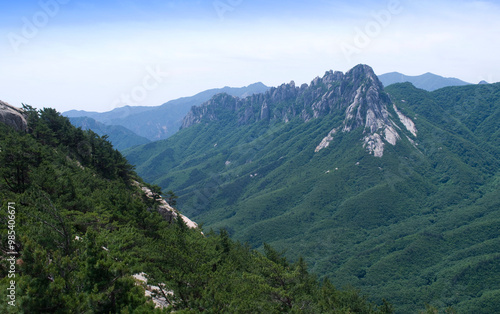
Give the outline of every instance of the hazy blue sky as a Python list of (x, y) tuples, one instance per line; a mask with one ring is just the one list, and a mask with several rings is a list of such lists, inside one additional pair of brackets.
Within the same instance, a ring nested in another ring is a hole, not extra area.
[(377, 74), (397, 71), (409, 75), (419, 75), (428, 72), (476, 83), (481, 80), (500, 81), (500, 4), (496, 1), (433, 0), (346, 1), (326, 0), (298, 1), (225, 0), (101, 1), (57, 0), (21, 1), (1, 3), (0, 18), (0, 99), (16, 106), (26, 103), (36, 107), (53, 107), (61, 111), (72, 109), (107, 111), (126, 105), (159, 105), (169, 100), (194, 94), (207, 89), (228, 86), (239, 87), (260, 81), (271, 87), (293, 80), (298, 84), (307, 83), (331, 69), (345, 72), (360, 62), (372, 66)]

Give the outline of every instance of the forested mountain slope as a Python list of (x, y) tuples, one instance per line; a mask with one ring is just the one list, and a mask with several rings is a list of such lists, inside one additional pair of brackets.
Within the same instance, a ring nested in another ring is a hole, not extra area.
[(221, 94), (191, 111), (185, 118), (182, 130), (170, 139), (152, 143), (126, 151), (126, 156), (144, 178), (178, 194), (179, 209), (208, 228), (226, 228), (232, 238), (247, 242), (255, 248), (266, 242), (286, 251), (289, 257), (303, 255), (313, 271), (331, 279), (337, 286), (352, 284), (376, 299), (387, 297), (401, 313), (415, 312), (427, 303), (442, 309), (452, 306), (460, 312), (490, 313), (500, 310), (500, 219), (499, 177), (500, 153), (499, 136), (500, 84), (443, 88), (431, 93), (415, 88), (410, 83), (393, 85), (385, 89), (369, 67), (361, 65), (344, 74), (332, 71), (299, 88), (292, 82), (244, 100)]
[(114, 148), (121, 151), (125, 149), (150, 142), (147, 138), (142, 137), (138, 135), (126, 128), (122, 126), (118, 125), (107, 125), (88, 117), (76, 117), (72, 118), (69, 118), (71, 123), (75, 126), (83, 129), (84, 130), (91, 130), (97, 134), (101, 136), (107, 136), (107, 139), (112, 143)]
[[(26, 124), (0, 122), (0, 241), (1, 245), (0, 268), (0, 288), (4, 302), (0, 302), (0, 313), (124, 313), (199, 312), (222, 313), (250, 312), (277, 313), (282, 312), (391, 313), (391, 305), (379, 300), (380, 307), (370, 304), (354, 290), (338, 290), (327, 280), (321, 284), (309, 273), (303, 258), (291, 263), (267, 244), (262, 253), (252, 250), (247, 246), (231, 240), (226, 232), (203, 234), (199, 228), (188, 228), (177, 211), (159, 200), (161, 190), (142, 181), (122, 155), (104, 138), (91, 131), (83, 131), (72, 126), (68, 120), (52, 109), (37, 110), (25, 105), (25, 109), (6, 114), (6, 121), (25, 120)], [(150, 297), (145, 297), (146, 289), (150, 289), (156, 299), (162, 301), (164, 308), (156, 308)], [(145, 287), (131, 275), (145, 273), (150, 288)], [(171, 204), (176, 198), (169, 193)]]

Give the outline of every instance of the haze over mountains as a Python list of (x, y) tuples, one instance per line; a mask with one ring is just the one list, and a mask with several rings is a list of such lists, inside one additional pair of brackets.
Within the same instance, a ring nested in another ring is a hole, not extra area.
[[(245, 87), (239, 88), (223, 87), (225, 88), (207, 90), (190, 97), (185, 97), (170, 101), (160, 106), (155, 107), (133, 106), (120, 107), (108, 112), (89, 112), (82, 110), (73, 110), (62, 113), (66, 116), (70, 117), (73, 124), (85, 128), (89, 128), (101, 135), (106, 134), (117, 149), (122, 150), (137, 145), (144, 144), (145, 140), (154, 141), (168, 138), (177, 132), (181, 126), (182, 120), (192, 107), (202, 104), (218, 93), (226, 93), (233, 96), (244, 98), (253, 94), (263, 93), (270, 88), (261, 83), (256, 83)], [(457, 86), (469, 84), (458, 79), (444, 77), (429, 73), (418, 76), (407, 76), (397, 72), (393, 72), (378, 76), (385, 87), (395, 83), (410, 82), (417, 87), (430, 91), (449, 86)], [(92, 119), (80, 119), (84, 117)]]
[[(116, 134), (114, 130), (108, 133), (110, 140), (117, 148), (121, 149), (144, 143), (143, 138), (153, 141), (167, 138), (179, 130), (184, 116), (188, 113), (192, 106), (199, 105), (208, 100), (213, 96), (219, 93), (224, 93), (243, 98), (252, 94), (264, 92), (269, 88), (261, 83), (255, 83), (248, 86), (239, 88), (226, 87), (217, 89), (213, 89), (202, 92), (190, 97), (186, 97), (170, 101), (160, 106), (154, 107), (129, 106), (117, 108), (111, 111), (102, 113), (72, 110), (62, 114), (69, 117), (76, 126), (83, 126), (82, 121), (73, 119), (74, 118), (88, 117), (108, 126), (121, 126), (126, 128), (135, 133), (136, 142), (128, 137), (126, 144), (121, 141), (121, 131)], [(102, 124), (98, 129), (103, 129)], [(89, 125), (96, 125), (94, 122)], [(100, 134), (98, 130), (93, 130)]]
[(428, 303), (443, 309), (452, 306), (462, 312), (486, 313), (500, 311), (500, 232), (500, 188), (500, 84), (472, 85), (448, 87), (429, 92), (407, 83), (394, 84), (385, 88), (369, 66), (360, 65), (345, 73), (330, 71), (299, 87), (292, 82), (243, 99), (220, 93), (200, 106), (193, 107), (183, 120), (182, 129), (170, 138), (125, 150), (125, 155), (145, 179), (179, 195), (179, 208), (188, 216), (208, 228), (228, 230), (232, 237), (258, 248), (268, 242), (291, 256), (303, 255), (313, 271), (332, 280), (338, 286), (353, 285), (374, 298), (388, 297), (400, 313), (416, 312)]
[(442, 88), (450, 86), (458, 86), (469, 85), (470, 83), (465, 82), (456, 78), (446, 78), (429, 72), (418, 76), (408, 76), (398, 72), (391, 72), (379, 76), (379, 78), (385, 87), (397, 83), (411, 82), (415, 87), (429, 91), (433, 91)]
[(80, 127), (84, 130), (91, 130), (101, 136), (108, 136), (110, 141), (113, 145), (115, 149), (121, 150), (138, 145), (145, 144), (151, 142), (150, 140), (144, 137), (138, 135), (124, 126), (111, 124), (111, 125), (96, 121), (95, 119), (85, 116), (81, 117), (75, 117), (69, 118), (72, 124), (76, 126)]

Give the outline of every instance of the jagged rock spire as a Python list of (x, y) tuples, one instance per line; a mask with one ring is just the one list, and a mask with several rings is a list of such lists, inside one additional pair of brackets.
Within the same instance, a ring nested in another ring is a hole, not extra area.
[(338, 71), (327, 71), (322, 78), (316, 77), (310, 85), (304, 84), (298, 88), (293, 81), (271, 89), (265, 93), (255, 95), (242, 99), (223, 94), (216, 95), (209, 101), (197, 107), (193, 107), (184, 120), (182, 129), (204, 121), (217, 121), (230, 118), (241, 125), (263, 120), (280, 120), (287, 123), (291, 118), (299, 117), (305, 122), (322, 117), (335, 112), (343, 113), (345, 117), (342, 125), (334, 127), (319, 144), (315, 151), (328, 147), (336, 131), (349, 132), (360, 127), (364, 128), (363, 144), (368, 152), (378, 157), (382, 156), (385, 143), (395, 144), (400, 137), (393, 119), (398, 117), (392, 117), (388, 110), (392, 105), (390, 98), (383, 90), (383, 86), (371, 67), (360, 64), (344, 74)]

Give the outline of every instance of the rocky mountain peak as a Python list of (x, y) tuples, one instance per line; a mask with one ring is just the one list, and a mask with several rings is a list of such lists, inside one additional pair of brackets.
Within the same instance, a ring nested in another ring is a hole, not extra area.
[(338, 71), (333, 72), (333, 70), (331, 70), (326, 72), (322, 79), (322, 82), (326, 84), (342, 80), (344, 76), (344, 75), (342, 72)]
[(345, 74), (346, 79), (357, 80), (361, 80), (367, 78), (371, 79), (372, 81), (376, 83), (380, 83), (378, 78), (375, 74), (373, 70), (370, 66), (362, 64), (356, 66), (350, 70)]
[(22, 131), (26, 131), (27, 127), (27, 122), (22, 109), (17, 108), (7, 103), (0, 101), (0, 122), (4, 123), (13, 127), (17, 130)]
[[(386, 142), (394, 146), (401, 137), (398, 131), (397, 119), (416, 137), (416, 130), (415, 125), (411, 119), (403, 115), (392, 102), (389, 97), (383, 90), (383, 85), (370, 67), (366, 65), (358, 65), (344, 75), (343, 80), (351, 83), (354, 89), (349, 92), (350, 96), (347, 108), (345, 108), (345, 117), (342, 125), (332, 129), (314, 150), (318, 152), (322, 149), (328, 147), (337, 132), (349, 132), (360, 127), (364, 127), (363, 136), (363, 145), (369, 153), (382, 158)], [(392, 106), (397, 114), (394, 118), (389, 111)], [(354, 93), (351, 92), (355, 89)]]
[[(328, 146), (336, 132), (349, 132), (360, 127), (364, 129), (363, 143), (368, 152), (378, 157), (382, 156), (385, 143), (395, 145), (400, 136), (397, 131), (397, 124), (393, 121), (400, 118), (399, 114), (392, 117), (388, 108), (392, 108), (392, 103), (389, 97), (383, 90), (383, 86), (371, 67), (367, 65), (358, 65), (346, 73), (331, 70), (326, 72), (323, 77), (316, 77), (309, 85), (304, 84), (297, 88), (294, 81), (272, 88), (263, 94), (256, 94), (243, 99), (223, 94), (216, 95), (209, 101), (197, 107), (193, 107), (183, 121), (182, 128), (186, 128), (204, 121), (223, 121), (227, 123), (237, 123), (241, 125), (256, 122), (262, 120), (280, 120), (286, 123), (297, 116), (305, 122), (332, 114), (343, 114), (345, 117), (342, 125), (334, 127), (316, 149), (318, 151)], [(409, 117), (405, 120), (408, 124)]]

